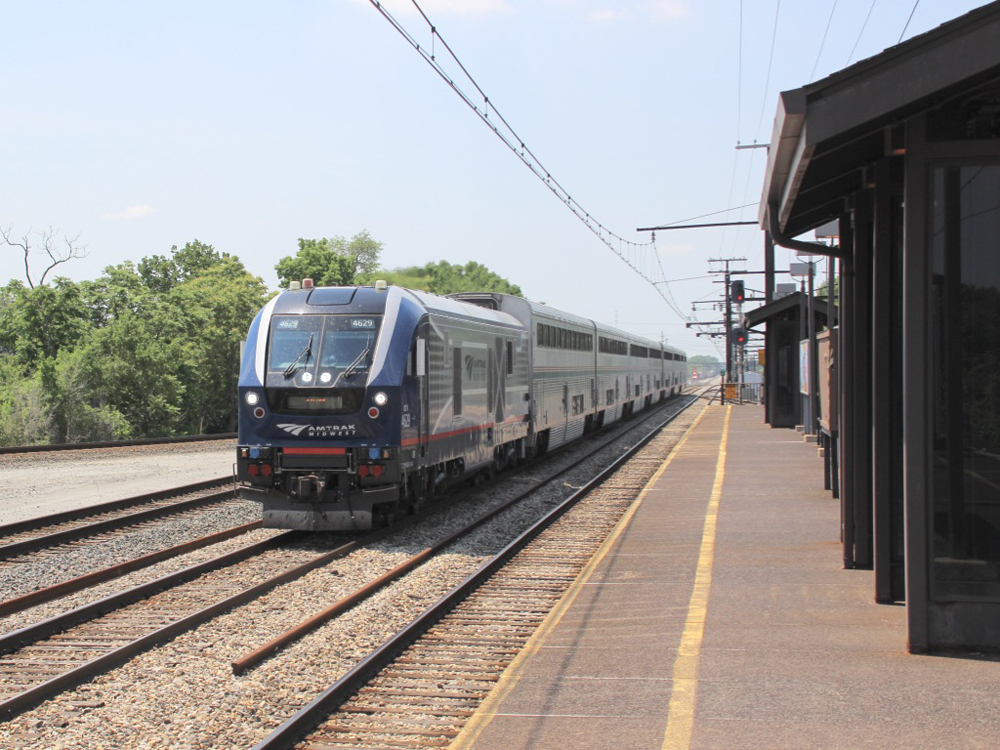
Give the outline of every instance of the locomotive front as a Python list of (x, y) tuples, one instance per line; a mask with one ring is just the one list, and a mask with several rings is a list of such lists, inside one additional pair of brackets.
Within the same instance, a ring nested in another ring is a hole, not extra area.
[(366, 529), (390, 514), (399, 501), (402, 478), (401, 430), (418, 406), (415, 384), (407, 388), (406, 355), (419, 313), (394, 289), (379, 287), (312, 287), (308, 281), (276, 296), (254, 319), (245, 347), (239, 385), (239, 432), (237, 452), (237, 474), (241, 497), (261, 502), (265, 527), (317, 530)]

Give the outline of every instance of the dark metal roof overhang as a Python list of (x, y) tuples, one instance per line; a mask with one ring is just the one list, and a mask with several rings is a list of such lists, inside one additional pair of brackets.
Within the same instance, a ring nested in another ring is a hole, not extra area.
[[(785, 317), (791, 312), (801, 310), (808, 300), (807, 295), (801, 292), (794, 292), (745, 313), (743, 319), (743, 326), (748, 329), (752, 329), (775, 318)], [(826, 298), (818, 298), (814, 296), (813, 301), (814, 316), (818, 324), (826, 325), (828, 313)], [(833, 315), (836, 315), (836, 307)]]
[(1000, 2), (994, 2), (814, 83), (781, 94), (775, 119), (759, 213), (761, 227), (786, 238), (794, 237), (844, 214), (851, 194), (866, 186), (866, 167), (902, 146), (893, 142), (890, 127), (917, 113), (1000, 77)]

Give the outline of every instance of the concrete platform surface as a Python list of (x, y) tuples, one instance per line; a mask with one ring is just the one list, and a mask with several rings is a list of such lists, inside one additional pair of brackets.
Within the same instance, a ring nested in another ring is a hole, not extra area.
[(1000, 748), (1000, 660), (911, 655), (905, 650), (905, 608), (874, 604), (873, 573), (841, 569), (839, 502), (823, 489), (823, 465), (815, 447), (794, 431), (768, 428), (758, 406), (709, 406), (644, 491), (630, 521), (613, 535), (552, 613), (451, 748), (481, 750), (639, 748), (730, 750), (734, 748), (799, 749), (908, 748)]

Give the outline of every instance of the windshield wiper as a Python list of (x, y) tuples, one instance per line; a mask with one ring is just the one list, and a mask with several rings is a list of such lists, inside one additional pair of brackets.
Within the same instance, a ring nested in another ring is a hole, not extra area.
[(307, 361), (311, 353), (311, 349), (314, 334), (310, 333), (309, 339), (305, 347), (290, 364), (286, 368), (283, 373), (285, 378), (291, 377), (299, 367), (300, 360)]
[(344, 371), (342, 375), (346, 378), (350, 377), (354, 372), (368, 356), (370, 353), (370, 347), (366, 347)]

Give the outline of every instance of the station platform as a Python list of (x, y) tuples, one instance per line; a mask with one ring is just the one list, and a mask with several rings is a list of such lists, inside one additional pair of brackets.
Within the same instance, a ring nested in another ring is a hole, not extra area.
[(625, 518), (504, 675), (493, 692), (449, 748), (453, 750), (537, 750), (653, 748), (698, 750), (840, 748), (1000, 748), (1000, 662), (994, 658), (910, 655), (906, 650), (905, 607), (875, 604), (872, 572), (842, 569), (839, 504), (823, 486), (823, 459), (797, 431), (766, 426), (759, 405), (708, 406), (652, 479)]

